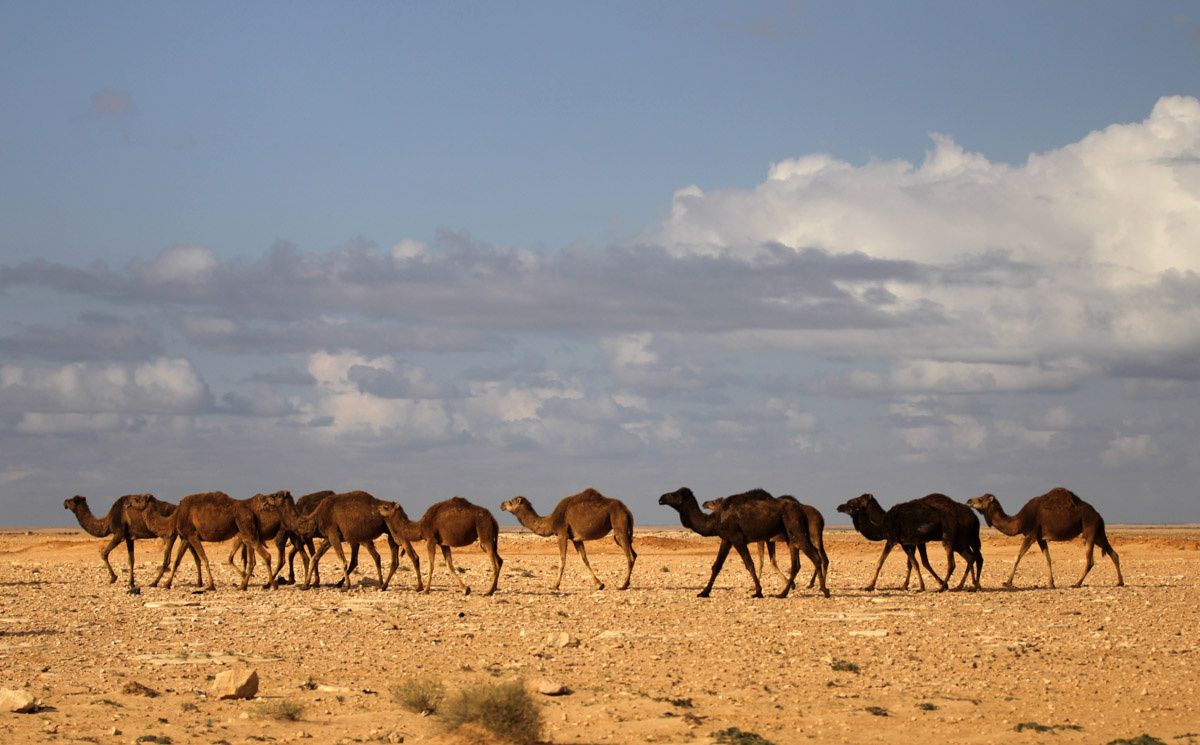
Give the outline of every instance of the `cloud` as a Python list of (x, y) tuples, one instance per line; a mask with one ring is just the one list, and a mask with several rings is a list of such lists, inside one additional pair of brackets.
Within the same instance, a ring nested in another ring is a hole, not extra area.
[(59, 361), (91, 361), (112, 360), (129, 361), (146, 360), (163, 355), (162, 331), (146, 319), (129, 320), (109, 313), (88, 312), (79, 315), (75, 323), (64, 326), (54, 326), (47, 324), (31, 324), (18, 327), (15, 333), (0, 338), (0, 355), (11, 358), (26, 357)]
[(195, 415), (212, 412), (214, 408), (211, 392), (188, 360), (163, 357), (140, 365), (73, 363), (56, 368), (31, 367), (12, 364), (0, 366), (0, 411), (20, 414), (16, 431), (41, 434), (125, 429), (140, 426), (146, 416), (163, 415)]

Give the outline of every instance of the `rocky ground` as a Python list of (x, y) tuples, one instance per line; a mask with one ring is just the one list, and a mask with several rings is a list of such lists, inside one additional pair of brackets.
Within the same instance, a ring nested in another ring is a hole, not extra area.
[[(1060, 590), (1046, 589), (1046, 566), (1035, 549), (1023, 561), (1015, 590), (1000, 590), (1019, 541), (984, 530), (984, 592), (901, 592), (902, 555), (895, 553), (884, 570), (881, 592), (863, 592), (880, 547), (842, 529), (827, 532), (832, 599), (801, 589), (788, 598), (750, 599), (748, 576), (734, 556), (707, 601), (695, 596), (707, 579), (717, 543), (675, 530), (641, 530), (634, 541), (640, 555), (630, 591), (594, 591), (576, 555), (570, 554), (562, 593), (551, 592), (558, 552), (552, 541), (513, 531), (502, 534), (503, 575), (495, 596), (461, 595), (439, 560), (432, 594), (416, 594), (411, 565), (402, 564), (391, 589), (379, 593), (373, 578), (345, 593), (328, 588), (235, 591), (233, 570), (219, 566), (217, 592), (195, 595), (191, 585), (126, 594), (123, 550), (111, 554), (122, 578), (111, 586), (97, 556), (102, 541), (72, 530), (0, 533), (0, 686), (36, 696), (38, 708), (28, 713), (0, 713), (0, 742), (187, 743), (488, 741), (445, 732), (439, 717), (410, 713), (393, 700), (390, 689), (406, 680), (431, 675), (449, 690), (511, 679), (562, 683), (570, 695), (542, 697), (545, 743), (851, 742), (1105, 743), (1146, 734), (1165, 743), (1200, 743), (1200, 528), (1109, 528), (1114, 546), (1120, 550), (1127, 586), (1117, 589), (1111, 561), (1101, 557), (1083, 589), (1068, 588), (1082, 570), (1082, 543), (1051, 544)], [(223, 701), (209, 695), (216, 674), (248, 667), (261, 681), (255, 699)], [(615, 586), (624, 560), (610, 541), (588, 548), (597, 572)], [(467, 583), (485, 590), (490, 570), (477, 548), (454, 552)], [(156, 541), (139, 542), (137, 579), (148, 583), (158, 554)], [(326, 579), (337, 576), (335, 560), (324, 563)], [(765, 587), (777, 591), (783, 582), (769, 574)], [(732, 739), (731, 728), (763, 738)], [(194, 568), (185, 564), (180, 577), (194, 582)]]

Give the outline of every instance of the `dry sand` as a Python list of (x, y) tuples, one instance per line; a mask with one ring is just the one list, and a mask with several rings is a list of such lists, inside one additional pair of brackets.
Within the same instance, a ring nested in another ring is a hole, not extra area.
[[(390, 687), (413, 676), (435, 676), (449, 689), (518, 678), (532, 686), (546, 678), (570, 687), (571, 695), (544, 698), (544, 741), (556, 743), (707, 743), (731, 727), (778, 744), (810, 742), (1104, 743), (1145, 734), (1174, 745), (1200, 742), (1200, 587), (1200, 527), (1175, 528), (1114, 527), (1109, 534), (1120, 553), (1127, 585), (1117, 589), (1111, 561), (1101, 557), (1083, 588), (1069, 589), (1082, 568), (1082, 543), (1050, 544), (1060, 589), (1046, 589), (1046, 567), (1036, 548), (1023, 560), (1015, 590), (1001, 590), (1019, 541), (984, 529), (984, 592), (906, 592), (895, 589), (903, 574), (902, 554), (890, 557), (878, 592), (862, 592), (880, 548), (845, 530), (828, 530), (831, 600), (801, 588), (788, 598), (751, 599), (745, 568), (732, 556), (708, 600), (695, 597), (707, 579), (717, 542), (675, 530), (640, 530), (634, 543), (640, 555), (630, 591), (594, 591), (575, 553), (570, 554), (562, 593), (550, 592), (558, 554), (553, 541), (511, 531), (500, 536), (504, 569), (496, 596), (461, 595), (439, 562), (431, 595), (415, 594), (411, 565), (403, 561), (390, 590), (379, 593), (370, 570), (352, 590), (259, 590), (235, 591), (233, 570), (219, 565), (217, 592), (193, 595), (194, 566), (181, 566), (182, 586), (125, 594), (124, 550), (111, 554), (122, 578), (111, 586), (96, 554), (103, 541), (72, 530), (0, 533), (0, 687), (29, 690), (43, 707), (29, 714), (0, 713), (0, 742), (182, 743), (343, 742), (464, 742), (441, 729), (438, 717), (413, 715), (391, 700)], [(206, 696), (216, 673), (251, 666), (262, 680), (257, 700), (217, 701)], [(589, 546), (595, 569), (612, 585), (620, 579), (624, 560), (611, 540)], [(477, 548), (454, 552), (469, 584), (485, 589), (490, 570)], [(148, 583), (160, 551), (156, 541), (140, 541), (136, 571), (139, 584)], [(281, 701), (304, 705), (300, 721), (281, 721), (271, 714)], [(132, 682), (161, 693), (153, 698), (125, 692)], [(326, 580), (338, 575), (333, 557), (323, 562)], [(765, 588), (776, 592), (783, 582), (769, 571)], [(210, 557), (224, 559), (226, 547), (210, 547)]]

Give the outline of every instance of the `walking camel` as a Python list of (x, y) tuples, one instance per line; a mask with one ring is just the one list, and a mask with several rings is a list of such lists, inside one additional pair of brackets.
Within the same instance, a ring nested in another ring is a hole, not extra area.
[[(737, 551), (751, 576), (754, 586), (753, 597), (762, 597), (762, 590), (748, 547), (749, 543), (768, 540), (777, 535), (786, 535), (793, 567), (784, 588), (776, 597), (787, 597), (799, 567), (799, 552), (803, 551), (818, 569), (819, 590), (829, 598), (820, 555), (809, 538), (808, 520), (797, 501), (776, 499), (761, 488), (726, 498), (721, 512), (716, 517), (715, 531), (721, 542), (708, 584), (700, 593), (698, 597), (708, 597), (731, 547)], [(662, 495), (658, 503), (675, 507), (680, 511), (681, 519), (693, 519), (699, 511), (694, 495), (685, 487), (675, 492)]]
[[(790, 495), (781, 495), (778, 499), (795, 501), (804, 512), (808, 521), (809, 539), (816, 548), (821, 558), (821, 568), (828, 578), (829, 560), (824, 546), (823, 535), (825, 521), (820, 511), (814, 507), (800, 502)], [(786, 536), (778, 535), (769, 540), (758, 543), (758, 567), (760, 574), (763, 570), (763, 554), (765, 549), (776, 572), (786, 580), (788, 575), (779, 568), (776, 560), (775, 543), (779, 541), (786, 541)], [(726, 500), (720, 497), (707, 500), (702, 506), (714, 513), (714, 518), (719, 514)], [(815, 566), (807, 586), (810, 590), (815, 584), (817, 577), (817, 567)]]
[(1117, 574), (1117, 586), (1124, 586), (1118, 555), (1107, 539), (1104, 520), (1092, 506), (1067, 489), (1058, 487), (1042, 495), (1029, 500), (1015, 516), (1007, 515), (994, 495), (988, 494), (968, 500), (967, 504), (982, 513), (988, 525), (1009, 536), (1023, 535), (1023, 540), (1009, 576), (1002, 586), (1011, 587), (1021, 558), (1035, 541), (1045, 556), (1051, 589), (1055, 587), (1051, 562), (1047, 541), (1068, 541), (1082, 535), (1085, 541), (1086, 561), (1084, 571), (1073, 587), (1080, 587), (1094, 564), (1093, 555), (1096, 544), (1112, 560)]
[(465, 594), (469, 594), (470, 590), (454, 567), (451, 548), (471, 545), (477, 541), (489, 557), (493, 571), (491, 586), (483, 595), (490, 596), (495, 592), (503, 560), (498, 553), (498, 524), (490, 511), (457, 496), (430, 506), (418, 522), (410, 521), (401, 506), (395, 503), (384, 503), (377, 508), (383, 518), (390, 534), (396, 540), (422, 540), (426, 542), (429, 565), (424, 594), (431, 590), (437, 548), (440, 547), (450, 573)]
[[(323, 537), (325, 541), (313, 556), (306, 576), (304, 588), (310, 588), (321, 556), (332, 546), (343, 568), (343, 591), (351, 588), (350, 569), (342, 547), (342, 541), (368, 546), (376, 566), (380, 592), (386, 590), (397, 569), (401, 544), (413, 561), (418, 590), (422, 589), (419, 566), (415, 552), (407, 539), (398, 542), (389, 532), (382, 517), (378, 512), (378, 507), (387, 503), (364, 491), (354, 491), (325, 497), (309, 515), (301, 515), (287, 493), (271, 495), (267, 502), (279, 515), (283, 526), (309, 543), (316, 537)], [(384, 578), (378, 552), (374, 550), (373, 542), (381, 535), (385, 535), (389, 545), (391, 562), (388, 574)]]
[[(197, 552), (208, 575), (207, 591), (216, 590), (214, 576), (202, 542), (224, 542), (236, 536), (247, 546), (262, 557), (267, 567), (268, 579), (267, 587), (275, 589), (276, 585), (270, 556), (264, 545), (258, 518), (247, 500), (234, 499), (221, 491), (195, 494), (184, 497), (169, 518), (160, 518), (150, 508), (149, 495), (142, 495), (131, 502), (128, 509), (132, 512), (140, 512), (150, 527), (157, 532), (171, 531), (182, 540), (165, 587), (171, 587), (186, 546)], [(244, 591), (253, 572), (255, 560), (252, 552), (244, 568), (238, 589)], [(164, 557), (164, 568), (170, 552), (169, 545)]]
[[(97, 518), (92, 514), (84, 496), (77, 495), (64, 501), (64, 507), (75, 515), (81, 527), (88, 533), (96, 537), (111, 537), (109, 542), (101, 548), (100, 555), (110, 575), (110, 584), (116, 582), (117, 576), (108, 558), (112, 550), (122, 542), (126, 544), (129, 562), (129, 583), (127, 591), (131, 594), (138, 594), (134, 576), (134, 540), (160, 537), (170, 541), (171, 546), (174, 542), (174, 536), (161, 535), (150, 529), (140, 514), (131, 514), (126, 509), (131, 499), (137, 496), (149, 497), (151, 495), (125, 495), (116, 500), (104, 518)], [(176, 509), (174, 504), (155, 500), (159, 516), (168, 517)], [(193, 550), (198, 573), (200, 569), (199, 559)], [(158, 584), (156, 579), (152, 586)]]
[(512, 513), (523, 526), (540, 536), (557, 536), (560, 553), (559, 571), (552, 589), (558, 591), (564, 574), (567, 551), (567, 542), (571, 541), (596, 585), (596, 590), (603, 590), (605, 586), (593, 570), (588, 559), (584, 542), (602, 538), (612, 532), (615, 542), (623, 549), (627, 562), (627, 571), (619, 590), (627, 590), (637, 555), (632, 546), (633, 530), (633, 518), (631, 512), (620, 500), (608, 498), (589, 487), (583, 492), (563, 498), (549, 516), (539, 516), (527, 498), (519, 496), (501, 503), (501, 509)]
[[(946, 590), (955, 566), (954, 553), (962, 555), (968, 564), (956, 589), (962, 589), (968, 576), (973, 576), (974, 589), (980, 589), (980, 575), (983, 562), (979, 537), (979, 523), (969, 508), (941, 494), (932, 494), (922, 498), (897, 504), (885, 512), (871, 494), (864, 494), (838, 506), (837, 511), (850, 515), (856, 529), (865, 537), (873, 541), (884, 540), (885, 544), (871, 581), (865, 589), (874, 590), (883, 564), (893, 547), (899, 543), (907, 557), (906, 577), (902, 589), (908, 589), (911, 572), (915, 569), (921, 591), (926, 589), (915, 553), (920, 552), (921, 561), (939, 586), (938, 591)], [(930, 565), (925, 544), (931, 541), (941, 541), (947, 553), (947, 574), (944, 581)]]

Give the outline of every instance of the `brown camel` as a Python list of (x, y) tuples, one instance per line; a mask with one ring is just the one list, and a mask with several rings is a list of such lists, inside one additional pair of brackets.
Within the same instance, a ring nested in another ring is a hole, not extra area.
[(627, 571), (619, 590), (627, 590), (637, 555), (632, 546), (633, 530), (633, 518), (631, 512), (620, 500), (607, 498), (594, 489), (589, 488), (581, 493), (562, 499), (549, 516), (539, 516), (527, 499), (521, 496), (502, 502), (501, 509), (512, 513), (524, 527), (541, 536), (557, 536), (560, 553), (560, 564), (557, 578), (552, 586), (555, 591), (559, 590), (565, 567), (568, 540), (572, 543), (599, 590), (606, 586), (596, 575), (587, 557), (584, 542), (602, 538), (612, 532), (615, 541), (624, 551), (627, 561)]
[[(814, 507), (801, 503), (790, 495), (781, 495), (779, 499), (791, 500), (800, 505), (808, 520), (809, 538), (820, 554), (822, 567), (827, 579), (829, 562), (823, 540), (825, 520), (820, 511)], [(776, 572), (786, 580), (788, 576), (778, 565), (776, 560), (775, 543), (781, 541), (786, 542), (786, 535), (777, 535), (770, 540), (758, 542), (758, 571), (762, 574), (764, 563), (764, 547)], [(705, 501), (702, 507), (718, 515), (727, 498), (720, 497)], [(815, 584), (817, 577), (817, 567), (815, 566), (807, 586), (810, 590)]]
[[(126, 509), (131, 499), (137, 496), (151, 497), (148, 495), (125, 495), (116, 500), (104, 518), (96, 518), (91, 512), (85, 497), (77, 495), (64, 501), (64, 508), (73, 512), (83, 530), (96, 537), (111, 537), (109, 542), (100, 549), (101, 558), (110, 575), (110, 584), (116, 582), (117, 576), (108, 558), (112, 550), (122, 542), (126, 544), (129, 562), (129, 581), (128, 592), (135, 595), (139, 592), (134, 580), (134, 540), (158, 537), (166, 539), (173, 545), (174, 535), (160, 535), (149, 528), (140, 514), (130, 514)], [(168, 518), (175, 509), (175, 505), (155, 500), (158, 515)], [(197, 557), (197, 570), (200, 571), (200, 565)], [(156, 579), (152, 586), (158, 584)]]
[[(294, 557), (300, 552), (307, 576), (310, 555), (315, 553), (311, 539), (307, 545), (302, 538), (283, 527), (277, 510), (268, 505), (265, 495), (259, 494), (249, 500), (249, 504), (259, 518), (263, 539), (267, 541), (273, 540), (277, 550), (276, 570), (277, 584), (295, 584)], [(248, 559), (249, 552), (239, 539), (235, 537), (227, 558), (227, 563), (240, 571), (244, 571), (245, 563)], [(330, 489), (302, 496), (294, 501), (297, 509), (301, 514), (309, 514), (324, 497), (335, 494)], [(286, 557), (290, 576), (285, 580), (278, 578), (283, 569), (285, 551), (290, 543), (292, 548)], [(357, 563), (358, 543), (352, 547), (350, 572), (353, 572)], [(235, 558), (240, 553), (243, 565), (240, 569), (235, 565)]]
[[(277, 511), (284, 527), (308, 542), (319, 535), (326, 540), (313, 556), (305, 581), (305, 589), (312, 587), (312, 579), (321, 556), (332, 546), (343, 567), (343, 591), (351, 588), (350, 569), (342, 547), (342, 541), (369, 546), (376, 565), (380, 591), (386, 590), (398, 566), (399, 548), (401, 544), (412, 559), (417, 578), (417, 590), (421, 589), (420, 572), (415, 553), (407, 540), (397, 542), (388, 531), (383, 519), (378, 513), (377, 507), (386, 503), (363, 491), (326, 496), (308, 516), (301, 515), (293, 502), (282, 495), (273, 495), (268, 498), (270, 506)], [(386, 578), (384, 578), (378, 553), (372, 544), (381, 534), (386, 535), (390, 550), (391, 564)]]
[(484, 596), (490, 596), (495, 592), (503, 560), (497, 552), (498, 525), (493, 515), (488, 510), (459, 497), (431, 505), (418, 522), (409, 521), (400, 504), (384, 503), (377, 510), (386, 522), (389, 533), (397, 540), (424, 540), (427, 546), (429, 566), (424, 592), (428, 593), (431, 589), (437, 548), (440, 547), (450, 573), (466, 595), (471, 591), (453, 565), (451, 548), (466, 546), (478, 541), (481, 547), (489, 556), (493, 570), (492, 584)]
[[(954, 553), (959, 553), (966, 559), (967, 565), (957, 589), (962, 588), (968, 575), (974, 577), (974, 589), (980, 589), (979, 579), (983, 562), (979, 538), (979, 523), (968, 507), (940, 494), (932, 494), (922, 498), (894, 505), (886, 513), (871, 494), (864, 494), (838, 506), (837, 511), (850, 515), (856, 529), (870, 541), (884, 540), (885, 545), (872, 579), (865, 590), (874, 590), (883, 564), (895, 544), (901, 545), (908, 559), (903, 589), (908, 589), (910, 574), (915, 568), (921, 590), (926, 590), (915, 552), (920, 552), (921, 561), (939, 585), (938, 591), (945, 591), (955, 566)], [(936, 540), (942, 542), (947, 554), (947, 575), (944, 581), (929, 564), (925, 543)]]
[(968, 500), (967, 504), (983, 514), (988, 524), (1006, 535), (1023, 535), (1023, 540), (1005, 587), (1011, 587), (1020, 561), (1033, 542), (1037, 542), (1046, 559), (1050, 588), (1055, 587), (1047, 541), (1068, 541), (1082, 535), (1085, 541), (1086, 561), (1084, 571), (1073, 587), (1080, 587), (1093, 565), (1094, 546), (1098, 545), (1104, 554), (1112, 559), (1117, 575), (1117, 586), (1124, 586), (1118, 555), (1107, 539), (1104, 520), (1092, 506), (1067, 489), (1059, 487), (1028, 501), (1016, 516), (1007, 516), (995, 496), (988, 494)]
[[(700, 593), (698, 597), (708, 597), (731, 547), (736, 549), (751, 576), (754, 586), (754, 597), (762, 597), (762, 590), (748, 547), (749, 543), (765, 541), (782, 534), (786, 537), (792, 562), (792, 570), (783, 590), (777, 597), (787, 597), (799, 567), (799, 552), (803, 551), (818, 569), (819, 589), (825, 596), (829, 597), (820, 554), (809, 538), (809, 527), (806, 515), (796, 500), (781, 500), (760, 489), (726, 498), (720, 514), (715, 515), (715, 533), (722, 539), (708, 584)], [(661, 495), (659, 503), (675, 507), (686, 525), (700, 513), (691, 491), (685, 487), (673, 493)]]
[[(202, 542), (224, 542), (236, 536), (261, 556), (266, 564), (268, 576), (268, 587), (272, 589), (276, 587), (270, 556), (265, 547), (257, 516), (249, 504), (250, 500), (237, 500), (221, 492), (192, 494), (183, 498), (173, 514), (168, 518), (157, 517), (149, 508), (149, 499), (136, 500), (129, 505), (130, 511), (140, 511), (152, 529), (159, 532), (172, 531), (183, 541), (176, 555), (166, 587), (171, 587), (185, 548), (190, 546), (198, 553), (209, 578), (207, 590), (215, 590), (215, 580)], [(245, 590), (255, 565), (253, 552), (243, 572), (239, 590)]]

